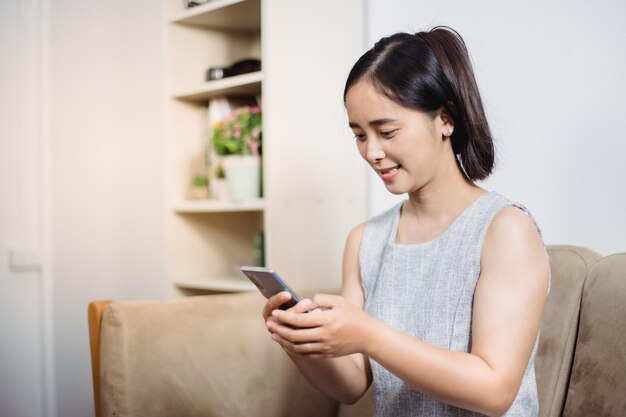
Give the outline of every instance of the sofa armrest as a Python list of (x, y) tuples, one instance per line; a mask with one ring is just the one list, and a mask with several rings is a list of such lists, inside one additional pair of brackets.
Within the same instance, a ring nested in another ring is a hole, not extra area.
[(580, 300), (586, 275), (592, 264), (600, 259), (600, 255), (588, 249), (574, 246), (561, 245), (548, 247), (551, 273), (551, 288), (544, 311), (541, 326), (537, 353), (535, 360), (535, 367), (539, 400), (539, 417), (556, 417), (561, 415), (563, 408), (572, 365), (579, 318)]
[(626, 339), (626, 252), (605, 257), (593, 265), (588, 274), (583, 291), (580, 318), (580, 322), (571, 377), (563, 414), (564, 417), (609, 416), (624, 416), (626, 411)]
[(99, 378), (100, 372), (100, 350), (101, 328), (102, 315), (107, 306), (113, 301), (110, 300), (104, 300), (91, 302), (88, 307), (88, 321), (91, 359), (92, 369), (92, 379), (94, 396), (95, 416), (100, 417), (100, 382)]

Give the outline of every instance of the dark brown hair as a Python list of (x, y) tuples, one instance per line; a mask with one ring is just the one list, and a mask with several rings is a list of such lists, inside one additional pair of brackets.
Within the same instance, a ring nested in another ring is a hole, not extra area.
[(398, 33), (381, 39), (355, 63), (347, 79), (344, 91), (344, 103), (349, 89), (358, 81), (366, 77), (383, 94), (395, 102), (405, 107), (425, 112), (435, 117), (442, 108), (452, 119), (455, 126), (451, 139), (452, 147), (467, 177), (473, 181), (485, 179), (493, 170), (495, 153), (493, 140), (485, 114), (465, 43), (459, 34), (451, 28), (438, 26), (429, 31), (414, 34)]

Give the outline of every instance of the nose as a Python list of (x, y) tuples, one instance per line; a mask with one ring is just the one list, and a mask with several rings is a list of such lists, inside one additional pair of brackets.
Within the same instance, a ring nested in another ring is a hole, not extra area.
[(373, 164), (378, 162), (385, 157), (385, 153), (382, 147), (380, 142), (376, 139), (372, 139), (367, 141), (366, 157), (368, 161)]

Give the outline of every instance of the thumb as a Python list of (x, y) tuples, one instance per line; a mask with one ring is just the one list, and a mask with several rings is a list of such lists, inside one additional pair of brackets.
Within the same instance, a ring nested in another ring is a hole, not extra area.
[(335, 295), (323, 294), (318, 294), (313, 297), (313, 302), (320, 308), (327, 309), (331, 309), (338, 305), (340, 301), (341, 297)]

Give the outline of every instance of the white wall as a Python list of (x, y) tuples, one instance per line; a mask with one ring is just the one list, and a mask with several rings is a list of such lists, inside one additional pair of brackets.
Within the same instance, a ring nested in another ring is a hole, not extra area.
[[(381, 37), (399, 31), (417, 31), (441, 24), (449, 25), (459, 31), (467, 43), (499, 152), (499, 165), (494, 174), (484, 185), (528, 206), (541, 224), (547, 244), (563, 243), (587, 246), (605, 255), (626, 250), (626, 162), (626, 134), (622, 123), (623, 101), (626, 96), (626, 23), (626, 3), (620, 0), (607, 0), (595, 2), (574, 2), (566, 0), (541, 1), (537, 0), (509, 2), (483, 0), (471, 1), (434, 1), (394, 0), (392, 4), (383, 0), (368, 0), (368, 47)], [(379, 213), (398, 199), (390, 196), (377, 178), (370, 176), (370, 214)]]
[(164, 258), (164, 200), (162, 112), (163, 103), (162, 2), (151, 0), (126, 1), (122, 0), (55, 0), (50, 2), (49, 24), (50, 84), (50, 130), (52, 174), (52, 226), (54, 254), (54, 297), (55, 315), (57, 415), (67, 417), (94, 415), (86, 313), (88, 301), (109, 298), (119, 300), (163, 297), (165, 293)]
[(43, 417), (46, 403), (44, 382), (46, 375), (44, 364), (44, 338), (42, 281), (43, 273), (38, 271), (17, 272), (9, 263), (9, 253), (15, 251), (32, 251), (41, 255), (43, 243), (42, 136), (42, 96), (41, 46), (39, 4), (38, 0), (1, 0), (0, 5), (0, 369), (0, 416), (23, 417)]

